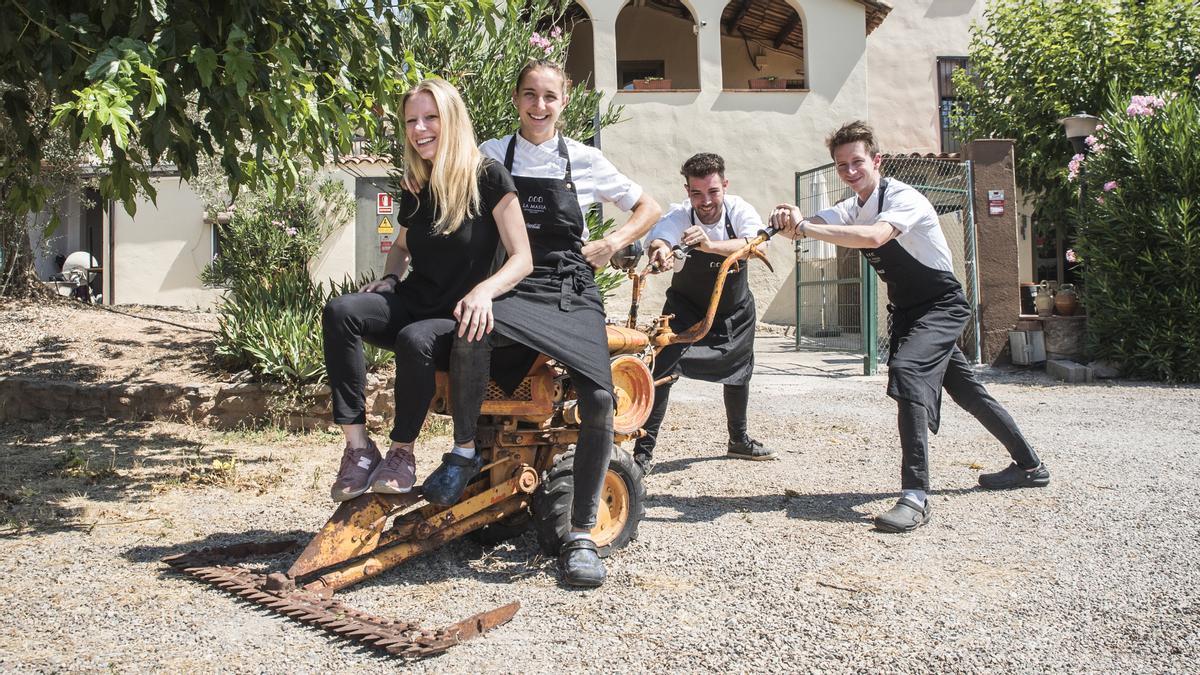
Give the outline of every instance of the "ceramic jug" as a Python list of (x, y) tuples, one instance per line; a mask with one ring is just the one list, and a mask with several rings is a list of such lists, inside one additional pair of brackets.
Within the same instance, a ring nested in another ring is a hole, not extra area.
[(1073, 315), (1077, 307), (1077, 294), (1072, 284), (1062, 284), (1058, 290), (1054, 297), (1054, 308), (1056, 313), (1060, 315), (1067, 316)]
[(1036, 311), (1039, 316), (1050, 316), (1054, 306), (1054, 300), (1046, 283), (1043, 282), (1037, 286), (1037, 293), (1034, 299)]

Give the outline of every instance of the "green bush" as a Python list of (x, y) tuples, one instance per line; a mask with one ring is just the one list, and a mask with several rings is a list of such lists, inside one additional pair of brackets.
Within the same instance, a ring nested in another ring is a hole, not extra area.
[(1200, 110), (1196, 91), (1140, 97), (1121, 96), (1114, 91), (1100, 130), (1089, 142), (1093, 151), (1082, 161), (1084, 196), (1078, 249), (1072, 252), (1085, 280), (1085, 301), (1088, 313), (1089, 348), (1094, 355), (1117, 362), (1127, 374), (1168, 381), (1200, 382)]
[[(233, 371), (249, 370), (260, 379), (295, 385), (324, 381), (326, 373), (322, 347), (321, 316), (322, 308), (332, 298), (348, 292), (355, 292), (366, 280), (347, 279), (326, 291), (323, 284), (314, 283), (306, 271), (302, 268), (287, 270), (274, 276), (270, 284), (242, 284), (231, 288), (221, 307), (216, 353), (223, 367)], [(391, 353), (365, 344), (367, 367), (373, 369), (390, 362)]]

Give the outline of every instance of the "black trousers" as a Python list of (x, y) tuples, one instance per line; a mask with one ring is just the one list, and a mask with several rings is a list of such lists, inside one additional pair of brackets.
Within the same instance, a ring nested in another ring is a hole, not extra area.
[(334, 422), (338, 424), (365, 424), (365, 398), (366, 372), (363, 342), (394, 351), (396, 364), (394, 417), (390, 440), (401, 443), (410, 443), (416, 440), (426, 416), (435, 391), (436, 363), (446, 363), (456, 322), (448, 318), (417, 320), (397, 295), (389, 292), (347, 293), (332, 299), (324, 308), (322, 318), (324, 355), (332, 397)]
[[(1040, 465), (1040, 460), (1009, 414), (979, 381), (959, 348), (955, 346), (952, 350), (942, 383), (944, 389), (957, 404), (973, 416), (996, 438), (1004, 445), (1015, 463), (1028, 470)], [(907, 399), (898, 399), (898, 423), (902, 454), (901, 479), (902, 489), (929, 490), (928, 453), (928, 412), (925, 406)]]
[[(567, 371), (576, 394), (581, 422), (574, 462), (574, 479), (571, 523), (574, 528), (590, 529), (596, 526), (599, 502), (612, 451), (614, 402), (611, 394), (604, 388), (569, 367)], [(474, 440), (480, 411), (490, 375), (492, 348), (507, 339), (493, 332), (481, 340), (468, 341), (464, 338), (454, 337), (450, 365), (450, 381), (456, 442)]]
[[(723, 384), (723, 394), (728, 434), (731, 441), (746, 441), (748, 437), (747, 424), (747, 414), (749, 394), (749, 383), (742, 385)], [(655, 388), (653, 405), (649, 417), (643, 427), (645, 435), (637, 440), (634, 447), (635, 455), (640, 455), (650, 458), (657, 443), (658, 435), (668, 407), (670, 391), (674, 382), (667, 382)], [(663, 349), (656, 358), (653, 377), (656, 381), (675, 371), (680, 361), (690, 346), (686, 344), (672, 344)]]

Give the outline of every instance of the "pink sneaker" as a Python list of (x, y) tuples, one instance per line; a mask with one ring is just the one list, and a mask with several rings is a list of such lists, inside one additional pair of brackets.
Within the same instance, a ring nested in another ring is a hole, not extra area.
[(381, 465), (376, 471), (372, 479), (371, 490), (376, 493), (393, 494), (408, 493), (414, 487), (416, 471), (415, 460), (412, 448), (399, 447), (389, 450)]
[(364, 448), (353, 448), (347, 447), (344, 452), (337, 476), (331, 490), (331, 498), (336, 502), (347, 501), (363, 494), (368, 490), (374, 472), (380, 464), (382, 458), (378, 449), (374, 442), (368, 440), (368, 446)]

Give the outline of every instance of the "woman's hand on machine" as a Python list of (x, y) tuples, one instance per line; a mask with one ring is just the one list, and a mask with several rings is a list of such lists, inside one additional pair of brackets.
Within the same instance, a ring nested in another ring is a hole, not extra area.
[(492, 301), (493, 295), (489, 289), (482, 288), (481, 285), (474, 288), (458, 302), (454, 310), (453, 315), (458, 322), (458, 329), (457, 333), (459, 337), (466, 337), (469, 342), (483, 339), (485, 335), (492, 331), (494, 324), (492, 309)]

